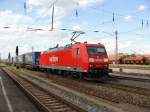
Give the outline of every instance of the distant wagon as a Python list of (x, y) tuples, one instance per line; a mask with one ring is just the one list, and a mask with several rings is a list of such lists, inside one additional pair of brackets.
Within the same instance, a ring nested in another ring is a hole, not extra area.
[(25, 65), (25, 59), (24, 54), (20, 55), (16, 58), (16, 65), (22, 67), (26, 66)]
[(24, 60), (25, 62), (24, 63), (26, 68), (31, 69), (38, 69), (39, 67), (39, 60), (40, 52), (32, 52), (24, 54)]

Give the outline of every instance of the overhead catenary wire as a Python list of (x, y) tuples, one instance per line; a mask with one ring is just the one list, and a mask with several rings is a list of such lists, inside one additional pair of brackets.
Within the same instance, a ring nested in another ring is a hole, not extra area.
[[(150, 10), (150, 7), (144, 10), (140, 11), (131, 12), (127, 12), (124, 14), (119, 13), (117, 12), (104, 9), (102, 8), (104, 7), (99, 7), (102, 9), (100, 10), (96, 9), (98, 8), (89, 7), (89, 8), (94, 10), (97, 11), (101, 11), (110, 15), (114, 14), (113, 13), (117, 16), (120, 17), (124, 17), (126, 15), (130, 15), (135, 16), (133, 15), (140, 14), (142, 12), (147, 11), (145, 10)], [(140, 17), (135, 17), (135, 19), (139, 20), (143, 19), (145, 21), (148, 19), (144, 19)]]
[[(102, 10), (103, 11), (103, 15), (106, 12), (112, 14), (113, 15), (112, 20), (111, 19), (107, 21), (104, 21), (101, 24), (98, 24), (93, 27), (98, 27), (101, 26), (102, 24), (103, 26), (107, 24), (111, 24), (111, 23), (114, 23), (115, 24), (114, 22), (116, 22), (121, 19), (122, 17), (124, 17), (124, 15), (109, 11), (107, 11), (104, 9), (104, 5)], [(80, 16), (78, 15), (78, 6), (79, 4), (78, 3), (76, 4), (77, 5), (77, 7), (76, 7), (76, 17)], [(54, 7), (54, 3), (56, 3), (58, 0), (55, 0), (53, 3), (51, 2), (51, 4), (49, 8)], [(54, 22), (52, 18), (52, 25), (51, 25), (51, 30), (53, 30), (53, 23)], [(134, 12), (133, 14), (136, 14), (137, 12)], [(148, 26), (148, 24), (147, 25)], [(53, 18), (53, 17), (52, 17)], [(148, 23), (148, 22), (147, 22)]]
[[(117, 23), (120, 19), (121, 21), (123, 17), (124, 19), (125, 15), (117, 13), (113, 13), (115, 12), (113, 11), (104, 10), (103, 6), (101, 7), (102, 9), (101, 8), (102, 14), (107, 13), (111, 15), (109, 16), (113, 15), (113, 18), (111, 22), (111, 19), (107, 21), (105, 21), (99, 24), (94, 25), (94, 29), (95, 27), (99, 27), (103, 25), (103, 26), (109, 24), (114, 24), (115, 26), (116, 21)], [(149, 10), (150, 8), (147, 8), (147, 9), (140, 11), (139, 11), (128, 13), (128, 15), (133, 15), (133, 16), (141, 12), (144, 12), (145, 10)], [(140, 21), (136, 23), (138, 24), (141, 20), (142, 19), (138, 17), (134, 17), (134, 19), (136, 19), (138, 21)], [(143, 21), (148, 21), (150, 21), (148, 19), (144, 19), (142, 18)], [(97, 9), (95, 8), (91, 8), (91, 7), (89, 8), (93, 9), (97, 11)], [(148, 22), (147, 23), (147, 28), (149, 26), (148, 23)], [(144, 27), (144, 22), (143, 23), (142, 27)], [(99, 9), (98, 11), (100, 11)], [(113, 22), (115, 21), (115, 23)]]
[[(124, 16), (121, 16), (120, 13), (118, 17), (118, 13), (113, 12), (109, 11), (106, 11), (110, 13), (111, 13), (112, 17), (113, 18), (107, 21), (104, 21), (104, 22), (93, 27), (96, 27), (97, 27), (101, 25), (104, 25), (112, 23), (117, 22), (118, 19), (121, 19), (119, 18)], [(37, 28), (33, 28), (29, 29), (26, 30), (30, 31), (47, 31), (45, 29)], [(52, 18), (52, 22), (51, 31), (54, 29), (57, 30), (57, 28), (53, 28), (53, 22), (54, 22)], [(96, 33), (101, 32), (96, 29), (98, 28), (96, 28), (90, 32), (98, 32)], [(51, 5), (54, 10), (54, 3), (55, 3), (59, 0), (55, 0), (53, 3), (53, 4), (50, 5), (51, 8)], [(26, 2), (24, 2), (24, 10), (26, 10), (27, 9)], [(125, 31), (121, 34), (125, 33), (123, 34), (130, 32), (132, 32), (132, 30), (130, 31)], [(142, 27), (144, 27), (144, 22), (142, 19)], [(149, 25), (148, 21), (148, 19), (146, 24), (148, 28)], [(106, 12), (103, 7), (104, 14)], [(6, 26), (5, 28), (10, 28)], [(78, 11), (77, 12), (78, 14)]]
[[(47, 31), (51, 32), (51, 30), (41, 28), (27, 27), (22, 27), (22, 29), (24, 29), (26, 31)], [(133, 32), (140, 30), (141, 30), (141, 27), (137, 27), (130, 30), (126, 31), (120, 31), (119, 34), (125, 34)], [(80, 30), (75, 30), (68, 28), (54, 28), (55, 31), (67, 31), (71, 32), (76, 31), (82, 31)], [(102, 30), (98, 30), (94, 29), (96, 30), (87, 30), (83, 32), (93, 32), (97, 33), (102, 32), (106, 32)], [(13, 28), (17, 29), (18, 28), (16, 27), (4, 26), (6, 27), (0, 27), (0, 28), (9, 29)], [(19, 30), (15, 30), (17, 31)], [(145, 28), (146, 30), (146, 27)]]

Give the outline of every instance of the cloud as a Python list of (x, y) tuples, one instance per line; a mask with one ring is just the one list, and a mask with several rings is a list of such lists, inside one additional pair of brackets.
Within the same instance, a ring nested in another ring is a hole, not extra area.
[(75, 25), (75, 27), (74, 25), (72, 29), (75, 30), (80, 31), (82, 29), (80, 25)]
[[(49, 25), (39, 24), (35, 24), (37, 20), (34, 20), (34, 18), (20, 14), (14, 13), (13, 11), (9, 10), (3, 10), (5, 11), (0, 11), (0, 25), (1, 27), (5, 26), (9, 26), (14, 27), (9, 29), (0, 28), (0, 39), (1, 45), (0, 43), (1, 52), (3, 57), (7, 57), (9, 51), (13, 55), (15, 55), (15, 49), (16, 45), (19, 45), (19, 50), (21, 55), (23, 53), (30, 52), (32, 47), (33, 46), (34, 46), (34, 50), (38, 51), (42, 51), (54, 46), (58, 43), (62, 46), (67, 44), (70, 43), (70, 38), (72, 35), (71, 33), (66, 31), (66, 32), (55, 29), (53, 32), (49, 31), (26, 31), (26, 27), (33, 27), (37, 28), (37, 27), (49, 30), (51, 26), (49, 23)], [(77, 2), (77, 0), (58, 0), (55, 7), (55, 18), (54, 27), (57, 28), (62, 27), (60, 26), (64, 23), (61, 19), (67, 15), (69, 13), (76, 8)], [(29, 5), (31, 13), (36, 13), (37, 17), (42, 17), (43, 22), (47, 16), (50, 24), (50, 20), (49, 15), (51, 15), (51, 9), (49, 8), (51, 3), (54, 1), (52, 0), (28, 0), (27, 3)], [(94, 35), (85, 34), (76, 39), (81, 42), (88, 41), (88, 43), (97, 43), (101, 42), (102, 44), (106, 45), (108, 52), (113, 52), (114, 54), (115, 43), (115, 39), (113, 38), (108, 38), (100, 35), (98, 35), (102, 37), (97, 37)], [(135, 40), (134, 42), (127, 40), (121, 40), (123, 41), (119, 41), (119, 49), (121, 52), (126, 51), (124, 52), (133, 51), (139, 51), (142, 49), (141, 51), (144, 52), (148, 51), (150, 47), (147, 43), (147, 45), (142, 44), (142, 47), (140, 46), (134, 46), (133, 48), (133, 45), (137, 45), (138, 41), (139, 40)], [(79, 2), (79, 8), (84, 8), (103, 2), (103, 0), (78, 0)], [(78, 22), (79, 23), (74, 23), (70, 26), (69, 27), (75, 30), (82, 30), (88, 26), (88, 23)], [(133, 16), (128, 15), (124, 17), (124, 20), (129, 21), (133, 20)], [(92, 36), (93, 38), (90, 37)]]
[(123, 19), (127, 22), (131, 21), (133, 18), (133, 16), (129, 15), (126, 16), (125, 15)]
[[(2, 56), (3, 57), (7, 57), (9, 51), (13, 55), (15, 55), (15, 47), (18, 45), (20, 49), (20, 54), (31, 51), (31, 47), (34, 46), (34, 49), (39, 51), (48, 49), (49, 47), (53, 47), (58, 43), (61, 45), (69, 44), (66, 42), (70, 42), (70, 35), (67, 34), (69, 33), (65, 33), (58, 30), (57, 29), (52, 32), (48, 31), (40, 31), (36, 32), (32, 31), (26, 31), (27, 26), (28, 27), (35, 28), (37, 27), (49, 30), (51, 26), (52, 25), (42, 25), (42, 26), (39, 24), (34, 24), (35, 22), (33, 18), (21, 14), (17, 14), (13, 12), (10, 10), (3, 10), (5, 11), (0, 11), (0, 27), (1, 25), (0, 32), (0, 40), (2, 44), (0, 44), (1, 51), (3, 53)], [(62, 12), (61, 15), (63, 16), (65, 12), (65, 6), (63, 7), (59, 7), (60, 3), (57, 7), (56, 5), (55, 13), (60, 15), (60, 12)], [(33, 5), (43, 5), (43, 7), (44, 7), (48, 0), (36, 1), (38, 0), (33, 0), (31, 1), (35, 4)], [(57, 21), (54, 21), (54, 28), (56, 28), (60, 26), (61, 24), (61, 20), (60, 22), (59, 17)], [(1, 28), (5, 26), (9, 26), (10, 28), (7, 29)], [(31, 7), (30, 10), (32, 10), (34, 8), (30, 6)], [(58, 15), (54, 15), (57, 16), (58, 18)], [(41, 14), (42, 16), (42, 11)], [(57, 19), (56, 17), (55, 19)]]
[(138, 7), (138, 11), (142, 11), (147, 9), (147, 6), (143, 5), (141, 5)]
[[(14, 57), (15, 53), (15, 48), (18, 44), (20, 48), (20, 54), (31, 51), (31, 47), (34, 46), (35, 48), (35, 50), (45, 50), (56, 45), (64, 36), (65, 35), (60, 32), (62, 31), (56, 31), (57, 29), (52, 32), (48, 31), (51, 27), (51, 25), (46, 25), (34, 24), (35, 22), (33, 18), (31, 17), (20, 14), (14, 13), (13, 11), (9, 10), (3, 10), (5, 11), (0, 11), (0, 39), (1, 45), (0, 43), (0, 48), (2, 48), (4, 49), (1, 49), (2, 57), (7, 57), (9, 51)], [(27, 31), (27, 27), (34, 28), (38, 28), (47, 29), (47, 31), (36, 31), (38, 32), (32, 31)], [(55, 29), (61, 25), (61, 22), (59, 21), (55, 21), (54, 24)], [(4, 27), (10, 27), (8, 28), (2, 28)], [(66, 33), (65, 36), (67, 35)]]
[(55, 3), (55, 12), (57, 18), (57, 16), (61, 17), (66, 16), (64, 15), (68, 13), (78, 6), (78, 8), (81, 8), (91, 6), (97, 3), (102, 3), (105, 1), (103, 0), (28, 0), (27, 2), (30, 7), (35, 7), (35, 6), (39, 8), (37, 12), (38, 16), (41, 17), (50, 16), (50, 8), (51, 8), (53, 3)]
[(63, 8), (69, 7), (76, 6), (77, 2), (79, 5), (80, 6), (88, 6), (95, 5), (93, 4), (100, 2), (98, 3), (102, 3), (105, 1), (103, 0), (28, 0), (28, 4), (30, 5), (37, 6), (51, 6), (54, 2), (56, 6), (65, 7)]
[(22, 54), (27, 52), (31, 52), (32, 45), (33, 47), (34, 45), (34, 50), (37, 51), (42, 51), (47, 49), (51, 47), (53, 47), (58, 43), (62, 46), (68, 43), (69, 42), (70, 36), (68, 36), (68, 33), (63, 33), (60, 31), (52, 31), (54, 32), (48, 31), (40, 31), (36, 32), (32, 31), (13, 32), (3, 31), (4, 32), (0, 32), (0, 42), (1, 40), (0, 48), (4, 48), (0, 50), (2, 51), (1, 52), (3, 57), (7, 57), (8, 52), (12, 52), (11, 53), (14, 57), (15, 53), (15, 48), (18, 44), (19, 48), (19, 54)]
[(31, 17), (18, 14), (13, 13), (11, 10), (7, 10), (3, 11), (0, 11), (0, 26), (23, 26), (21, 27), (28, 25), (32, 23), (32, 18)]

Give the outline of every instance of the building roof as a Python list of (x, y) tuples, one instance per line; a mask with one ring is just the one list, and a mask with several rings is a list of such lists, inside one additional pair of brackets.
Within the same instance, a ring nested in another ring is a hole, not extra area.
[(144, 56), (140, 55), (135, 55), (137, 56), (132, 56), (124, 58), (123, 60), (126, 61), (139, 61), (143, 60)]
[(145, 56), (147, 60), (150, 60), (150, 55), (144, 55), (144, 58)]
[[(109, 54), (108, 57), (110, 61), (115, 61), (116, 60), (116, 56), (113, 54)], [(120, 58), (120, 56), (118, 56), (118, 61)]]

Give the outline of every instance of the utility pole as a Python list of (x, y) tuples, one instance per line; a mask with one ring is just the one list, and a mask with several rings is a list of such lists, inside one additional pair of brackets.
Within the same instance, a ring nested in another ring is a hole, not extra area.
[(24, 13), (26, 16), (27, 11), (26, 13), (27, 7), (26, 0), (24, 3)]
[(34, 51), (34, 47), (32, 45), (32, 54)]
[(10, 64), (11, 59), (11, 55), (9, 51), (8, 58), (8, 62), (9, 60), (8, 64)]
[(116, 43), (115, 48), (115, 64), (118, 64), (118, 31), (116, 29), (115, 34), (115, 45)]
[(118, 64), (118, 31), (117, 30), (113, 33), (115, 34), (112, 34), (108, 32), (103, 31), (103, 33), (105, 33), (111, 36), (115, 36), (115, 52), (114, 50), (115, 58), (115, 64)]
[(52, 18), (51, 27), (51, 31), (53, 31), (54, 27), (53, 23), (54, 25), (54, 5), (53, 3), (52, 14)]
[(1, 56), (1, 52), (0, 54), (0, 64), (2, 60)]
[(20, 47), (16, 46), (16, 67), (18, 70), (19, 66), (18, 60), (19, 61), (18, 59), (19, 49), (19, 48)]

